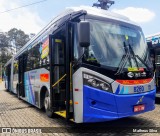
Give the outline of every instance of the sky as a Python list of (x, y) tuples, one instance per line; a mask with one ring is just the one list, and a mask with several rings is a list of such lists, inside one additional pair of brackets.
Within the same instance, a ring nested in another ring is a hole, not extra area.
[[(0, 0), (0, 31), (6, 32), (7, 31), (14, 27), (22, 30), (26, 33), (28, 34), (33, 33), (37, 33), (55, 17), (67, 7), (77, 6), (84, 5), (91, 6), (99, 0), (47, 0), (38, 4), (15, 10), (13, 10), (9, 12), (1, 13), (7, 10), (19, 7), (24, 5), (29, 4), (40, 1), (43, 1), (41, 0)], [(142, 28), (145, 35), (148, 35), (160, 32), (160, 0), (115, 0), (115, 3), (109, 10), (126, 16), (131, 20), (139, 24)]]

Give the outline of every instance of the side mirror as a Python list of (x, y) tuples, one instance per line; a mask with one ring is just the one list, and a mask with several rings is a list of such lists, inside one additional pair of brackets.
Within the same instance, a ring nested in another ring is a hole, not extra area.
[(90, 23), (86, 21), (81, 21), (79, 27), (79, 45), (82, 47), (89, 47), (90, 45)]

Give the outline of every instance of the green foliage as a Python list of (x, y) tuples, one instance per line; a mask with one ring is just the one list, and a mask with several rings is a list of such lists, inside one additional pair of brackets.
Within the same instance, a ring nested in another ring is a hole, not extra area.
[(29, 40), (29, 36), (26, 34), (21, 30), (19, 30), (15, 28), (14, 28), (9, 31), (5, 33), (0, 33), (0, 63), (2, 63), (4, 65), (13, 55), (12, 47), (14, 44), (14, 48), (16, 49), (16, 52), (26, 44)]
[(11, 58), (11, 54), (9, 53), (7, 49), (8, 49), (10, 45), (9, 42), (9, 38), (8, 38), (6, 33), (2, 33), (1, 35), (0, 33), (0, 63), (4, 63), (3, 64), (7, 62), (9, 58), (10, 59)]
[(29, 40), (29, 36), (25, 34), (22, 30), (19, 30), (15, 28), (14, 28), (9, 31), (8, 32), (9, 40), (10, 42), (14, 42), (15, 46), (16, 44), (16, 49), (18, 50), (24, 46)]
[(2, 34), (4, 33), (0, 34), (0, 48), (8, 47), (9, 45), (9, 40), (7, 36), (6, 37), (6, 33)]

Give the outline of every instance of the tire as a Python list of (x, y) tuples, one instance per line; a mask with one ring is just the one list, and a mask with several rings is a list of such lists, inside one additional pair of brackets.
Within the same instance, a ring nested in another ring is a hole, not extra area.
[(17, 86), (17, 95), (18, 99), (20, 99), (19, 86), (18, 84)]
[(50, 99), (48, 91), (45, 93), (44, 106), (44, 107), (46, 114), (49, 118), (52, 118), (54, 114), (53, 111), (51, 111), (49, 107), (50, 107), (49, 103), (50, 105)]

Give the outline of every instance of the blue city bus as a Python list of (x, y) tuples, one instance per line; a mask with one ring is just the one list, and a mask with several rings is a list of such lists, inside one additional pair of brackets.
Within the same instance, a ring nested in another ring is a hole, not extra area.
[(101, 9), (90, 7), (80, 6), (82, 7), (76, 7), (68, 8), (63, 12), (52, 20), (49, 24), (24, 46), (17, 54), (13, 56), (12, 69), (10, 73), (12, 77), (11, 83), (14, 85), (8, 89), (16, 93), (18, 98), (22, 99), (39, 108), (44, 108), (48, 116), (52, 117), (57, 114), (63, 117), (68, 121), (71, 120), (76, 123), (101, 122), (112, 120), (144, 113), (155, 109), (155, 96), (156, 90), (155, 88), (153, 67), (149, 56), (149, 52), (144, 35), (140, 26), (123, 16)]
[(155, 74), (156, 90), (156, 97), (160, 98), (160, 33), (155, 33), (157, 34), (153, 34), (146, 37), (147, 43), (150, 53), (150, 57), (152, 61), (154, 68)]

